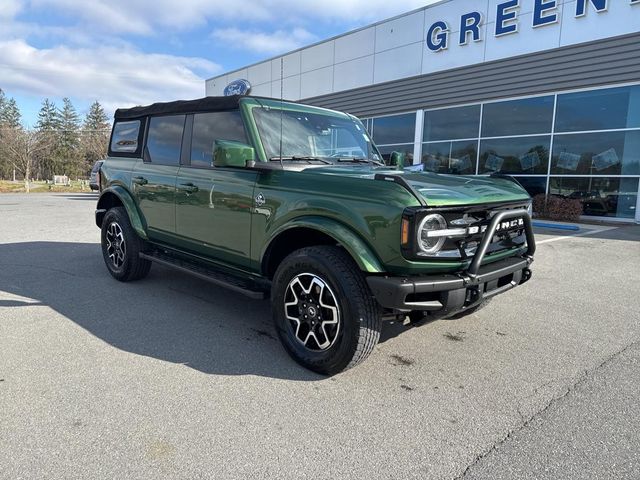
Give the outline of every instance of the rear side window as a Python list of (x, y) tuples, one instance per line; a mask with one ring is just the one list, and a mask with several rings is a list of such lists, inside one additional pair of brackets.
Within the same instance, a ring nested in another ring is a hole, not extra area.
[(167, 165), (179, 165), (180, 161), (182, 140), (186, 115), (176, 115), (174, 116), (152, 117), (150, 120), (148, 134), (146, 143), (151, 163)]
[(138, 142), (141, 123), (139, 119), (134, 121), (116, 122), (113, 128), (110, 150), (117, 153), (135, 153), (138, 149)]
[(247, 138), (241, 116), (240, 111), (232, 111), (228, 112), (217, 112), (194, 114), (191, 153), (191, 166), (196, 167), (211, 167), (213, 162), (213, 155), (214, 145), (216, 140), (226, 140), (247, 143)]

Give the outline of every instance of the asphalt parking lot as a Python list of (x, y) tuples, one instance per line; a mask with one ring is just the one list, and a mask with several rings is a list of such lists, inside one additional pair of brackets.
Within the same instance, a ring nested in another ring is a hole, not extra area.
[(96, 196), (88, 194), (0, 195), (0, 478), (423, 478), (636, 478), (640, 467), (640, 226), (583, 231), (576, 237), (540, 230), (533, 281), (498, 298), (476, 314), (460, 320), (440, 320), (416, 327), (387, 323), (379, 346), (364, 365), (329, 379), (299, 368), (283, 351), (271, 326), (268, 302), (255, 301), (156, 265), (144, 281), (122, 285), (111, 278), (104, 267), (93, 217)]

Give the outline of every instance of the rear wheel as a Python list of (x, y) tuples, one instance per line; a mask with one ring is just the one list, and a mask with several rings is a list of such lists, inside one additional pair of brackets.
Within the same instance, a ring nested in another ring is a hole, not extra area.
[(110, 274), (118, 280), (124, 282), (137, 280), (146, 277), (151, 267), (151, 262), (138, 256), (144, 248), (144, 241), (140, 238), (131, 225), (126, 210), (122, 207), (115, 207), (108, 210), (103, 219), (101, 234), (101, 242), (104, 261)]
[(338, 247), (328, 246), (318, 246), (301, 249), (291, 254), (281, 263), (274, 277), (271, 298), (274, 324), (286, 351), (299, 363), (309, 369), (324, 374), (331, 375), (352, 367), (363, 361), (372, 351), (379, 339), (381, 327), (381, 318), (378, 306), (369, 289), (361, 272), (347, 253)]

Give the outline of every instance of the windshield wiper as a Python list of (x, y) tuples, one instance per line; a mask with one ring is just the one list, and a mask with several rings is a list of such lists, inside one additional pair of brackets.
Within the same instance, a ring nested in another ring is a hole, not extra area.
[(269, 161), (277, 162), (284, 161), (305, 161), (309, 163), (320, 162), (326, 164), (331, 164), (333, 163), (325, 159), (313, 156), (285, 156), (279, 157), (273, 157), (269, 158)]
[(380, 162), (373, 160), (361, 157), (340, 157), (339, 159), (338, 157), (338, 162), (364, 163), (368, 164), (371, 163), (380, 166), (384, 166), (384, 164)]

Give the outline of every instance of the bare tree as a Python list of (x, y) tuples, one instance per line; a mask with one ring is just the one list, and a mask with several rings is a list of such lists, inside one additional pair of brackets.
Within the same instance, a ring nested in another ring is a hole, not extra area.
[(38, 154), (44, 150), (50, 148), (49, 142), (36, 132), (27, 130), (20, 128), (6, 129), (3, 136), (4, 146), (8, 161), (13, 165), (13, 167), (23, 175), (25, 183), (25, 189), (28, 193), (30, 189), (29, 182), (38, 158)]

